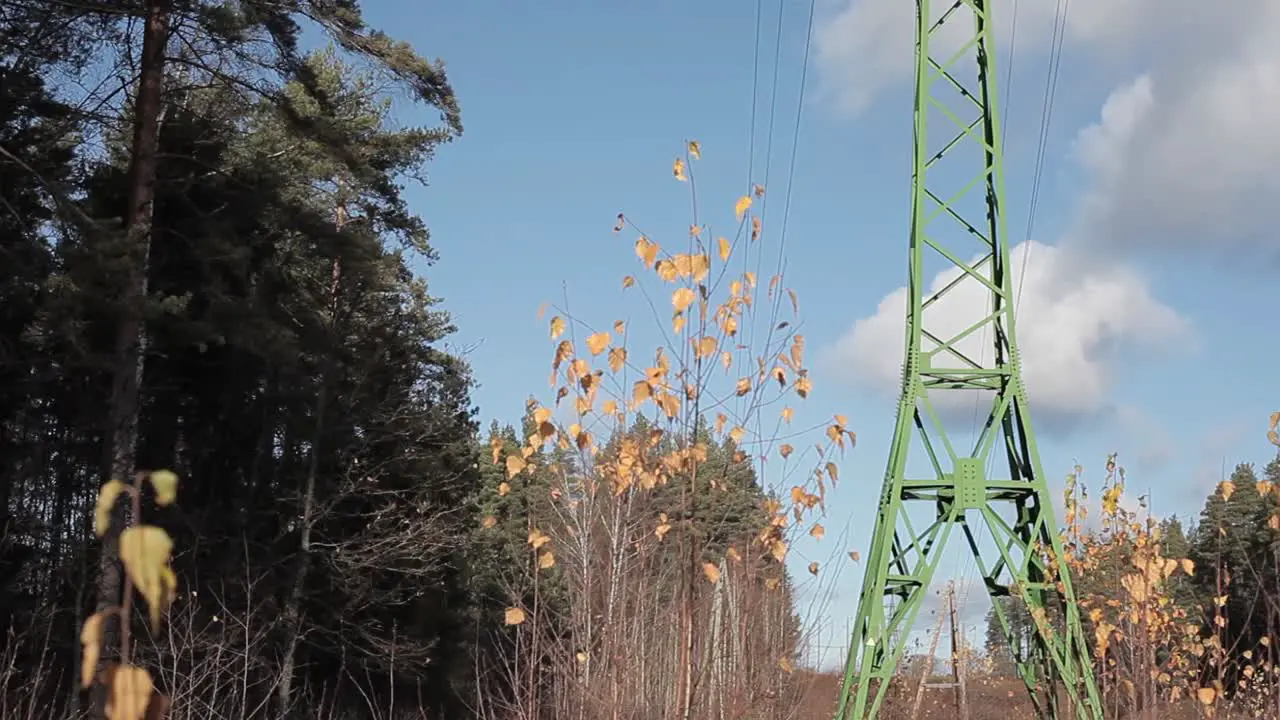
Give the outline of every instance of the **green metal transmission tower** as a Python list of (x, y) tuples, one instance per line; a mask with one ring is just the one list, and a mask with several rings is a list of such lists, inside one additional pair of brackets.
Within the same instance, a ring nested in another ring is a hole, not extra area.
[[(959, 527), (992, 597), (1020, 597), (1036, 620), (1037, 636), (1029, 653), (1014, 658), (1040, 717), (1055, 718), (1068, 705), (1077, 720), (1102, 720), (1102, 709), (1047, 486), (1029, 420), (1015, 332), (1015, 307), (1004, 215), (1000, 119), (997, 110), (994, 31), (988, 0), (957, 0), (934, 18), (928, 0), (918, 0), (913, 190), (906, 348), (900, 404), (837, 715), (838, 720), (870, 720), (880, 709), (949, 537)], [(974, 400), (975, 418), (984, 418), (970, 449), (957, 446), (944, 421), (957, 399)], [(984, 297), (974, 325), (949, 327), (930, 310), (966, 302), (977, 292)], [(926, 261), (951, 270), (941, 287), (927, 288)], [(986, 526), (991, 542), (980, 543), (975, 528)], [(1007, 633), (1010, 626), (1000, 603), (994, 605)], [(924, 469), (908, 468), (908, 454)]]

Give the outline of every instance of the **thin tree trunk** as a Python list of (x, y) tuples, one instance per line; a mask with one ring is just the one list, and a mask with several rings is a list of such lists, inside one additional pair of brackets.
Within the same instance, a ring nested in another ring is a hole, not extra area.
[[(277, 714), (283, 718), (292, 717), (293, 682), (296, 671), (298, 647), (302, 636), (303, 618), (302, 602), (311, 560), (311, 535), (315, 517), (316, 495), (320, 455), (324, 440), (330, 388), (333, 371), (333, 352), (337, 341), (341, 263), (336, 257), (332, 262), (331, 292), (329, 302), (330, 345), (322, 358), (316, 406), (316, 416), (310, 450), (305, 484), (302, 496), (302, 514), (297, 561), (288, 601), (282, 613), (282, 619), (288, 631), (288, 639), (281, 665), (279, 682), (276, 688)], [(340, 204), (336, 212), (336, 228), (340, 233), (346, 223), (346, 212)]]
[(969, 720), (969, 716), (967, 700), (967, 689), (965, 683), (966, 678), (961, 664), (963, 655), (957, 621), (957, 612), (954, 581), (948, 585), (948, 613), (950, 620), (950, 630), (952, 650), (952, 672), (958, 713), (961, 720)]
[[(139, 393), (145, 358), (144, 308), (148, 290), (148, 268), (151, 243), (153, 210), (165, 70), (165, 52), (169, 30), (170, 0), (146, 0), (139, 84), (134, 113), (134, 130), (129, 171), (129, 206), (124, 221), (127, 261), (127, 273), (121, 298), (121, 317), (116, 331), (112, 385), (108, 416), (109, 477), (129, 482), (135, 473), (138, 426)], [(121, 602), (122, 574), (119, 558), (119, 536), (128, 517), (121, 502), (113, 514), (109, 531), (104, 537), (97, 575), (96, 610), (103, 611)], [(99, 663), (100, 670), (112, 657), (120, 634), (119, 623), (107, 621), (102, 646), (111, 649), (104, 653)], [(103, 710), (105, 695), (95, 694), (95, 711)]]

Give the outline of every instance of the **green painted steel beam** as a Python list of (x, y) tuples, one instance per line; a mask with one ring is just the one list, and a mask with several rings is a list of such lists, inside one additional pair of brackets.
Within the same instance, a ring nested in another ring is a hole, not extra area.
[[(1076, 720), (1103, 720), (1102, 707), (1053, 508), (1030, 422), (1016, 339), (1010, 253), (1005, 226), (1001, 133), (997, 109), (995, 36), (988, 0), (955, 0), (935, 19), (928, 0), (917, 0), (914, 162), (906, 341), (901, 396), (836, 719), (871, 720), (879, 713), (951, 535), (961, 534), (991, 597), (1020, 597), (1037, 623), (1037, 637), (1029, 652), (1014, 659), (1040, 718), (1055, 718), (1069, 706)], [(971, 448), (958, 448), (941, 416), (940, 400), (959, 391), (968, 399), (977, 393), (983, 420)], [(964, 285), (986, 296), (982, 307), (972, 309), (979, 320), (957, 331), (933, 327), (926, 313)], [(928, 291), (926, 257), (957, 275), (939, 289)], [(971, 357), (960, 348), (978, 342), (992, 357)], [(1001, 603), (995, 611), (1008, 636), (1011, 628)], [(986, 528), (989, 548), (978, 541), (977, 528)], [(908, 469), (908, 454), (925, 468)]]

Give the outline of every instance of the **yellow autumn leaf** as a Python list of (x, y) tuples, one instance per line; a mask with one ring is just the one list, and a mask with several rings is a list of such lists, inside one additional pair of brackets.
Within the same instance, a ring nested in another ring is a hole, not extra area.
[(747, 431), (741, 426), (735, 426), (728, 433), (731, 440), (736, 444), (740, 444), (745, 436)]
[(749, 210), (752, 204), (752, 200), (750, 196), (741, 196), (735, 204), (735, 214), (738, 220), (741, 221), (746, 212)]
[(1194, 575), (1195, 565), (1193, 560), (1184, 558), (1180, 561), (1181, 567), (1184, 573), (1189, 576)]
[(111, 675), (109, 691), (105, 705), (105, 714), (109, 720), (140, 720), (144, 717), (153, 692), (153, 685), (151, 677), (145, 668), (129, 665), (118, 666)]
[(618, 411), (618, 406), (616, 400), (610, 399), (604, 402), (601, 407), (601, 413), (605, 415), (615, 415)]
[(789, 457), (794, 450), (793, 446), (783, 443), (779, 448), (779, 452), (781, 456), (785, 459)]
[(802, 399), (807, 397), (811, 391), (812, 387), (812, 383), (806, 375), (797, 379), (795, 383), (795, 388), (797, 393)]
[(788, 545), (786, 542), (779, 540), (774, 540), (770, 549), (770, 554), (779, 562), (783, 562), (788, 551)]
[(711, 356), (718, 350), (718, 341), (713, 337), (705, 336), (697, 341), (696, 350), (696, 358), (703, 359)]
[(506, 467), (508, 480), (514, 477), (527, 467), (527, 461), (520, 456), (508, 455), (506, 459)]
[(703, 572), (708, 581), (714, 584), (719, 582), (721, 573), (719, 568), (716, 564), (709, 562), (703, 563)]
[(550, 336), (552, 340), (559, 338), (564, 332), (566, 328), (565, 320), (559, 316), (554, 316), (550, 322)]
[(680, 400), (676, 395), (668, 393), (664, 393), (659, 397), (655, 398), (660, 407), (669, 419), (673, 419), (678, 414), (680, 406)]
[(635, 284), (635, 280), (634, 276), (627, 275), (623, 277), (622, 286), (624, 290), (631, 287)]
[(178, 478), (174, 472), (168, 470), (152, 471), (148, 477), (154, 491), (156, 504), (160, 506), (166, 506), (176, 501)]
[(1197, 690), (1197, 698), (1202, 705), (1211, 705), (1215, 702), (1217, 694), (1216, 690), (1211, 687), (1202, 687)]
[(690, 273), (692, 278), (695, 283), (699, 283), (703, 281), (709, 273), (710, 265), (710, 261), (707, 255), (699, 253), (690, 257)]
[(122, 493), (126, 491), (127, 487), (123, 482), (116, 480), (110, 480), (100, 489), (95, 508), (95, 533), (100, 539), (104, 536), (109, 528), (112, 509)]
[(821, 540), (825, 535), (825, 528), (820, 524), (815, 524), (810, 530), (809, 534), (816, 539)]
[(670, 531), (671, 527), (668, 521), (667, 515), (665, 513), (660, 516), (659, 524), (655, 528), (654, 534), (660, 542), (663, 540), (666, 534)]
[(172, 541), (166, 532), (157, 526), (137, 525), (125, 529), (120, 536), (119, 554), (126, 572), (148, 603), (152, 625), (158, 625), (162, 614), (172, 601), (176, 590), (176, 577), (169, 565)]
[(626, 361), (627, 355), (625, 348), (620, 347), (616, 347), (610, 350), (608, 357), (609, 368), (614, 372), (619, 372), (624, 366)]
[(1229, 480), (1220, 483), (1219, 488), (1224, 501), (1229, 501), (1235, 490), (1235, 486), (1233, 482)]
[(526, 540), (533, 550), (537, 550), (541, 548), (545, 545), (550, 542), (550, 537), (535, 528), (530, 531)]
[(555, 558), (552, 552), (548, 551), (541, 554), (538, 559), (538, 567), (541, 569), (549, 569), (555, 565)]
[(697, 140), (688, 142), (688, 152), (693, 159), (700, 159), (700, 144)]
[(608, 347), (612, 340), (611, 335), (607, 332), (598, 332), (589, 336), (586, 341), (586, 345), (593, 356), (598, 355)]
[(654, 269), (661, 279), (669, 283), (675, 282), (679, 278), (680, 274), (676, 263), (668, 260), (661, 260), (656, 263)]
[(504, 615), (504, 623), (509, 626), (522, 624), (526, 621), (525, 613), (521, 608), (515, 607), (510, 607), (505, 610)]
[(496, 526), (498, 520), (493, 516), (486, 516), (482, 522), (482, 527), (485, 529), (490, 529)]
[(687, 176), (685, 173), (685, 164), (683, 160), (684, 159), (676, 158), (673, 164), (673, 174), (675, 178), (680, 181), (687, 181)]
[(657, 244), (642, 236), (635, 243), (635, 250), (636, 254), (642, 261), (646, 268), (651, 268), (655, 265), (660, 248)]
[(740, 397), (748, 394), (751, 390), (751, 383), (750, 378), (745, 377), (738, 380), (735, 389), (735, 394)]
[(781, 412), (781, 416), (785, 423), (789, 423), (792, 421), (794, 414), (794, 410), (789, 407), (784, 407)]
[(100, 612), (92, 615), (85, 620), (80, 637), (82, 648), (81, 671), (81, 687), (86, 689), (92, 686), (101, 652), (103, 628), (105, 617), (104, 613)]
[(673, 292), (671, 299), (672, 305), (676, 312), (682, 312), (688, 308), (694, 301), (696, 297), (693, 291), (688, 288), (682, 287)]
[(510, 492), (510, 487), (509, 483), (505, 482), (501, 482), (497, 488), (497, 492), (500, 497), (505, 496)]
[(813, 575), (818, 575), (819, 571), (819, 565), (816, 561), (810, 563), (808, 567), (808, 571)]
[(672, 323), (673, 334), (680, 334), (687, 323), (687, 319), (684, 314), (679, 312), (674, 315)]
[(794, 667), (790, 659), (786, 657), (781, 657), (778, 661), (779, 668), (788, 674), (792, 674), (794, 671)]
[(731, 245), (729, 240), (723, 236), (718, 238), (718, 254), (721, 261), (727, 261), (731, 254)]

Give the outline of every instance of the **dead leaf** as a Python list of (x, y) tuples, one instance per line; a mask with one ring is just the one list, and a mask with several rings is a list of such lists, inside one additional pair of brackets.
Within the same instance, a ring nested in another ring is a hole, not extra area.
[(688, 142), (688, 152), (693, 159), (700, 159), (700, 144), (697, 140)]
[(509, 626), (514, 625), (518, 625), (524, 623), (526, 618), (525, 613), (521, 608), (515, 607), (510, 607), (505, 610), (504, 615), (504, 623)]
[(149, 480), (155, 493), (156, 504), (163, 507), (175, 502), (177, 493), (178, 477), (174, 472), (167, 470), (161, 470), (149, 473)]
[(614, 372), (618, 372), (624, 367), (627, 356), (626, 348), (616, 347), (610, 350), (608, 358), (609, 368)]
[(82, 645), (81, 678), (81, 686), (86, 689), (92, 686), (101, 652), (103, 628), (107, 613), (113, 611), (109, 611), (95, 613), (85, 620), (80, 637)]
[[(125, 529), (120, 538), (120, 557), (127, 573), (148, 603), (152, 625), (158, 625), (162, 614), (172, 601), (176, 590), (176, 577), (169, 565), (172, 541), (166, 532), (160, 528), (146, 525), (137, 525)], [(145, 702), (138, 712), (145, 711)]]
[(815, 562), (809, 563), (808, 570), (812, 575), (817, 576), (819, 571), (819, 563)]
[(482, 522), (482, 527), (485, 529), (490, 529), (496, 526), (497, 522), (496, 517), (492, 516), (486, 516)]
[(612, 340), (611, 335), (607, 332), (598, 332), (589, 336), (586, 341), (586, 345), (593, 356), (598, 355), (608, 347)]
[(527, 465), (526, 460), (520, 456), (512, 455), (507, 455), (506, 462), (507, 478), (512, 478), (521, 472)]
[(703, 563), (703, 571), (708, 581), (714, 584), (719, 582), (721, 573), (719, 568), (716, 564), (709, 562)]
[(111, 480), (104, 484), (100, 490), (95, 509), (95, 533), (100, 539), (104, 536), (109, 528), (112, 509), (122, 493), (127, 490), (127, 486), (119, 480)]
[(824, 527), (820, 524), (815, 524), (810, 530), (809, 534), (816, 539), (821, 540), (825, 535), (825, 531)]
[(556, 561), (553, 553), (549, 551), (541, 554), (538, 559), (538, 567), (541, 569), (548, 569), (554, 566)]
[(554, 316), (550, 322), (550, 335), (551, 339), (558, 339), (564, 332), (566, 328), (565, 320), (559, 316)]
[(671, 299), (672, 304), (676, 312), (683, 312), (693, 303), (696, 298), (695, 294), (691, 289), (682, 287), (678, 289), (672, 294)]
[(675, 178), (680, 181), (687, 181), (687, 176), (685, 173), (685, 164), (683, 160), (684, 159), (676, 158), (673, 164), (673, 174)]
[(117, 668), (112, 675), (105, 711), (106, 716), (111, 720), (141, 720), (145, 715), (153, 689), (153, 684), (150, 676), (146, 669), (129, 665), (125, 665)]

